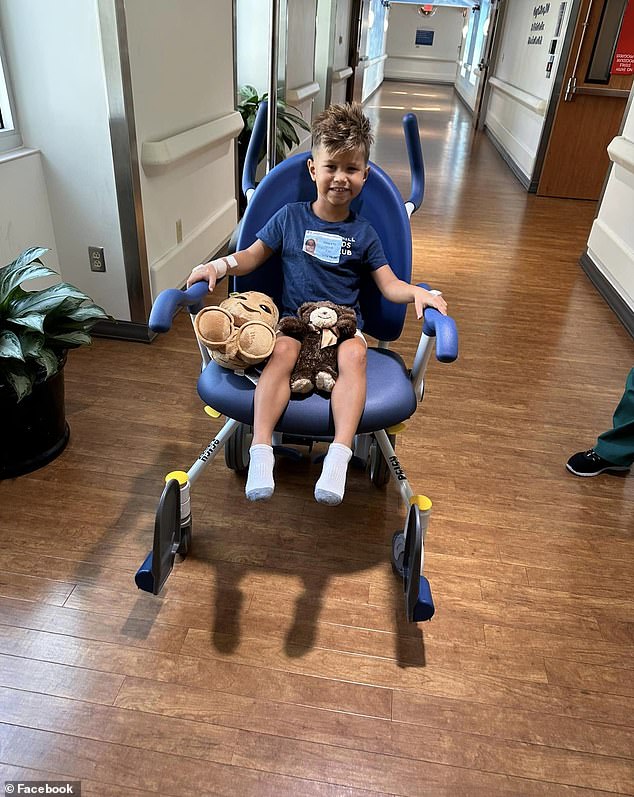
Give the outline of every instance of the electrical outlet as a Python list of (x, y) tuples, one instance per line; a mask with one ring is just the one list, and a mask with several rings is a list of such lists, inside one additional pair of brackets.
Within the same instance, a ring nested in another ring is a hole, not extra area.
[(180, 218), (176, 220), (176, 237), (177, 243), (181, 243), (183, 239), (182, 222), (182, 218), (181, 220)]
[(88, 246), (90, 266), (91, 271), (96, 272), (105, 272), (106, 270), (104, 251), (104, 247)]

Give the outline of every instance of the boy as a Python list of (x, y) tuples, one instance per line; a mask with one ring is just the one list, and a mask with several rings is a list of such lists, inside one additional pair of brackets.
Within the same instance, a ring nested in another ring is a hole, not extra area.
[[(307, 301), (329, 300), (355, 309), (359, 331), (355, 337), (341, 342), (338, 347), (338, 378), (330, 396), (336, 434), (324, 460), (321, 475), (315, 486), (315, 500), (333, 506), (342, 502), (353, 439), (365, 405), (366, 389), (366, 342), (360, 331), (363, 325), (358, 300), (362, 274), (370, 273), (383, 296), (396, 303), (415, 303), (418, 318), (422, 317), (424, 306), (431, 306), (446, 314), (447, 306), (443, 298), (398, 279), (387, 263), (378, 237), (370, 224), (350, 211), (350, 204), (360, 193), (369, 172), (369, 150), (373, 139), (369, 122), (358, 103), (329, 107), (313, 121), (313, 157), (306, 163), (317, 190), (317, 199), (311, 203), (292, 203), (279, 210), (258, 233), (256, 242), (246, 249), (194, 268), (187, 282), (188, 287), (196, 281), (207, 280), (211, 292), (217, 280), (230, 270), (237, 275), (249, 273), (264, 263), (274, 251), (280, 251), (283, 270), (283, 290), (281, 315), (294, 315), (301, 304)], [(279, 333), (274, 350), (255, 389), (253, 438), (248, 476), (245, 492), (249, 500), (268, 500), (274, 492), (272, 433), (290, 398), (289, 380), (299, 354), (300, 342)]]

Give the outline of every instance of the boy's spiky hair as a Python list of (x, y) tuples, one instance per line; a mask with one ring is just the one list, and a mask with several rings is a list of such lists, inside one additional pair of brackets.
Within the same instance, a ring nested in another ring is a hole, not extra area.
[(364, 152), (366, 163), (369, 159), (370, 149), (374, 139), (369, 120), (364, 114), (360, 103), (347, 103), (339, 105), (331, 105), (314, 119), (312, 127), (313, 141), (313, 148), (322, 147), (334, 154), (358, 149)]

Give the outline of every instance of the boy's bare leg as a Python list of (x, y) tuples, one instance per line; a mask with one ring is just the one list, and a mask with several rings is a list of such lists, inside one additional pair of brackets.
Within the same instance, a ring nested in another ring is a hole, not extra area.
[(367, 346), (361, 338), (356, 337), (340, 343), (338, 353), (338, 366), (339, 374), (331, 395), (331, 404), (335, 426), (335, 436), (324, 461), (321, 475), (315, 487), (315, 498), (318, 502), (333, 505), (341, 503), (345, 490), (345, 484), (348, 464), (352, 455), (352, 443), (365, 405), (367, 376), (366, 378)]
[(274, 350), (259, 379), (254, 398), (254, 431), (252, 445), (250, 451), (250, 461), (245, 493), (249, 500), (267, 500), (272, 496), (274, 489), (273, 469), (274, 465), (274, 458), (272, 446), (272, 436), (274, 428), (287, 405), (290, 398), (290, 377), (298, 358), (301, 344), (295, 339), (281, 335), (277, 338)]

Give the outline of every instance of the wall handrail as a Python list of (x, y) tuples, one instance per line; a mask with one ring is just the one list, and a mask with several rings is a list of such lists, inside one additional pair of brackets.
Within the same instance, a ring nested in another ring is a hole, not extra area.
[(488, 81), (493, 87), (520, 103), (540, 116), (544, 116), (546, 112), (548, 105), (547, 101), (537, 96), (523, 90), (495, 76), (491, 76)]
[(353, 74), (353, 70), (351, 66), (347, 66), (342, 68), (338, 69), (332, 71), (332, 83), (337, 83), (347, 79)]
[(607, 151), (611, 161), (631, 173), (634, 173), (634, 142), (622, 136), (617, 136), (612, 140), (607, 149)]
[(240, 113), (234, 111), (217, 119), (201, 124), (160, 140), (142, 142), (141, 160), (143, 167), (170, 167), (190, 156), (234, 138), (239, 134), (243, 127), (243, 121)]
[(316, 96), (320, 90), (320, 85), (316, 82), (312, 82), (292, 89), (287, 89), (285, 98), (286, 102), (292, 105), (295, 104), (305, 102)]
[(363, 67), (363, 69), (367, 69), (371, 67), (388, 59), (388, 53), (383, 54), (373, 58), (362, 61), (359, 65)]
[(443, 63), (458, 63), (456, 58), (439, 58), (431, 56), (415, 55), (388, 55), (388, 58), (393, 61), (398, 60), (406, 60), (427, 61), (431, 61)]

